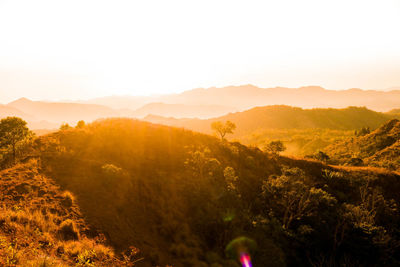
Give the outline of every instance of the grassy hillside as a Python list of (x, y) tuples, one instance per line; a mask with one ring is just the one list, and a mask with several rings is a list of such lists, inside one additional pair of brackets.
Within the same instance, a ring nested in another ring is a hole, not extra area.
[(256, 146), (262, 148), (267, 143), (274, 140), (282, 140), (288, 149), (286, 153), (290, 155), (302, 156), (314, 153), (323, 149), (330, 144), (342, 140), (351, 136), (355, 130), (365, 127), (375, 129), (390, 119), (398, 117), (398, 115), (381, 113), (377, 112), (361, 107), (350, 107), (343, 109), (304, 109), (286, 106), (268, 106), (255, 108), (242, 112), (233, 113), (220, 117), (206, 120), (192, 119), (181, 119), (167, 118), (156, 116), (147, 116), (145, 119), (150, 122), (173, 126), (181, 127), (209, 134), (212, 134), (211, 123), (215, 121), (232, 121), (238, 126), (233, 135), (227, 136), (232, 140), (237, 140), (247, 145)]
[(400, 171), (400, 155), (399, 151), (400, 145), (400, 120), (395, 119), (388, 122), (369, 134), (362, 136), (350, 138), (327, 147), (325, 150), (327, 154), (329, 154), (333, 162), (344, 164), (351, 164), (355, 162), (355, 158), (362, 159), (362, 163), (358, 161), (361, 164), (387, 168)]
[(251, 133), (257, 130), (268, 129), (304, 129), (317, 128), (339, 130), (353, 130), (367, 126), (374, 129), (390, 119), (395, 118), (395, 115), (387, 114), (373, 111), (363, 107), (350, 107), (343, 109), (325, 109), (321, 108), (309, 109), (304, 109), (287, 106), (267, 106), (253, 108), (249, 110), (230, 114), (216, 118), (206, 120), (192, 119), (171, 119), (153, 116), (146, 117), (147, 121), (181, 127), (205, 133), (213, 133), (209, 125), (215, 121), (224, 121), (229, 120), (233, 122), (238, 126), (233, 137), (243, 136)]
[[(110, 119), (93, 123), (82, 129), (74, 129), (62, 131), (41, 137), (35, 141), (35, 149), (41, 160), (41, 171), (56, 181), (63, 189), (73, 192), (84, 216), (90, 225), (95, 225), (118, 252), (133, 246), (140, 248), (145, 259), (137, 264), (145, 266), (171, 264), (175, 266), (239, 266), (234, 254), (240, 252), (227, 245), (235, 239), (234, 245), (244, 240), (253, 240), (258, 246), (247, 248), (251, 254), (255, 266), (318, 266), (393, 266), (399, 263), (398, 245), (400, 241), (398, 234), (400, 222), (398, 210), (400, 183), (400, 175), (372, 169), (336, 169), (313, 161), (299, 160), (269, 155), (256, 148), (249, 148), (238, 143), (222, 142), (213, 137), (185, 130), (126, 119)], [(240, 248), (253, 242), (247, 241)]]
[(47, 178), (39, 173), (37, 162), (33, 160), (25, 164), (20, 164), (0, 172), (0, 266), (71, 266), (75, 265), (84, 266), (113, 266), (123, 264), (123, 261), (116, 258), (112, 248), (103, 245), (102, 239), (87, 225), (82, 216), (73, 196), (70, 192), (62, 192), (53, 180)]

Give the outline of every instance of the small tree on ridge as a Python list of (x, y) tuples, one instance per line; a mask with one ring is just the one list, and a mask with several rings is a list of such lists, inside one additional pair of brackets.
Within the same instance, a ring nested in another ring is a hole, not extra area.
[(236, 128), (236, 126), (233, 122), (229, 121), (226, 121), (225, 124), (223, 122), (219, 121), (216, 121), (211, 124), (211, 128), (220, 136), (221, 140), (225, 140), (226, 133), (227, 134), (233, 134), (233, 132)]
[(26, 138), (30, 132), (27, 126), (27, 122), (20, 118), (16, 117), (8, 117), (0, 120), (0, 147), (11, 147), (12, 152), (13, 162), (15, 162), (16, 154), (16, 147), (18, 143)]

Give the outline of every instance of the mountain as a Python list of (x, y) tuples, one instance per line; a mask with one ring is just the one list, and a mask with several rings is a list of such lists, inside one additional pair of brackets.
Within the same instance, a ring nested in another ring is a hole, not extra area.
[(25, 98), (21, 98), (6, 105), (9, 107), (15, 108), (22, 111), (27, 114), (31, 114), (35, 118), (52, 123), (60, 124), (63, 122), (74, 124), (79, 120), (92, 121), (99, 118), (120, 116), (120, 112), (105, 106), (88, 104), (70, 103), (47, 102), (41, 101), (32, 101)]
[(136, 117), (142, 118), (149, 115), (157, 115), (166, 117), (183, 118), (209, 118), (221, 116), (231, 112), (238, 111), (234, 108), (216, 105), (196, 105), (176, 104), (154, 103), (149, 103), (131, 113)]
[(234, 108), (238, 110), (244, 110), (258, 106), (277, 105), (287, 105), (305, 108), (324, 108), (328, 107), (335, 108), (344, 108), (350, 106), (363, 106), (376, 111), (387, 111), (395, 108), (399, 108), (400, 98), (400, 90), (383, 91), (373, 90), (364, 90), (355, 88), (344, 90), (328, 90), (318, 86), (308, 86), (297, 88), (276, 87), (274, 88), (261, 88), (251, 85), (244, 85), (240, 86), (229, 86), (220, 88), (214, 87), (205, 89), (201, 88), (186, 91), (182, 93), (156, 96), (140, 97), (115, 96), (89, 100), (88, 103), (100, 104), (112, 107), (136, 109), (146, 104), (153, 102), (159, 102), (167, 104), (206, 105), (221, 105)]
[(0, 105), (0, 119), (10, 116), (12, 117), (14, 116), (19, 117), (23, 119), (28, 122), (28, 127), (32, 129), (56, 129), (60, 126), (59, 125), (58, 123), (53, 123), (43, 120), (39, 119), (33, 115), (32, 114), (28, 114), (14, 107), (6, 105)]
[(35, 118), (25, 113), (18, 109), (11, 106), (3, 105), (0, 104), (0, 118), (4, 118), (10, 116), (15, 116), (27, 119), (27, 120), (31, 120)]
[[(391, 172), (366, 168), (332, 167), (316, 161), (294, 159), (265, 153), (256, 148), (220, 140), (214, 137), (182, 129), (153, 124), (130, 119), (106, 119), (89, 124), (82, 128), (64, 130), (40, 137), (33, 142), (28, 156), (24, 160), (33, 166), (37, 173), (25, 174), (26, 164), (1, 172), (0, 183), (6, 178), (9, 184), (15, 177), (28, 183), (20, 187), (27, 192), (23, 200), (34, 205), (37, 199), (49, 217), (66, 219), (74, 209), (58, 212), (57, 203), (71, 203), (57, 193), (44, 193), (43, 200), (32, 198), (38, 196), (44, 176), (62, 189), (72, 193), (86, 223), (104, 236), (118, 255), (132, 246), (140, 250), (138, 266), (239, 266), (238, 257), (241, 252), (250, 253), (254, 266), (302, 266), (317, 265), (386, 266), (398, 266), (400, 259), (397, 249), (400, 220), (398, 209), (400, 202), (400, 176)], [(93, 245), (90, 250), (66, 255), (77, 262), (89, 258), (90, 265), (108, 265), (91, 262), (91, 258), (99, 259), (99, 250)], [(0, 218), (0, 238), (16, 222), (23, 224), (17, 217), (5, 225)], [(46, 238), (39, 230), (29, 234), (35, 244), (43, 244), (36, 238)], [(24, 248), (25, 239), (14, 240), (15, 247)], [(58, 243), (49, 242), (49, 253), (54, 253)], [(5, 186), (11, 190), (10, 197), (15, 199), (14, 186)], [(85, 241), (82, 236), (75, 241)]]
[(29, 128), (36, 129), (51, 129), (58, 128), (61, 123), (68, 123), (74, 125), (77, 121), (82, 120), (89, 122), (102, 118), (113, 117), (133, 117), (138, 118), (153, 114), (165, 116), (184, 117), (190, 117), (209, 118), (224, 115), (237, 109), (218, 105), (193, 105), (177, 104), (149, 103), (136, 110), (125, 108), (116, 109), (105, 106), (94, 104), (72, 103), (33, 101), (26, 98), (21, 98), (6, 105), (0, 105), (0, 116), (5, 117), (11, 115), (20, 117), (28, 121)]
[(232, 136), (238, 138), (244, 135), (250, 134), (255, 131), (265, 129), (299, 129), (322, 128), (338, 130), (353, 130), (367, 126), (374, 129), (390, 119), (396, 117), (396, 115), (386, 114), (370, 110), (364, 107), (350, 107), (343, 109), (334, 109), (330, 108), (326, 109), (321, 108), (307, 109), (285, 106), (268, 106), (254, 108), (241, 112), (232, 113), (219, 117), (205, 120), (195, 119), (182, 119), (168, 118), (157, 116), (149, 116), (145, 117), (146, 121), (184, 128), (205, 133), (213, 133), (210, 126), (213, 121), (231, 121), (236, 124), (237, 128)]
[(357, 165), (364, 164), (372, 166), (388, 168), (389, 169), (400, 171), (400, 120), (395, 119), (388, 122), (372, 132), (363, 136), (353, 137), (333, 145), (329, 146), (325, 149), (326, 153), (331, 157), (333, 161), (342, 164), (352, 164), (356, 163)]
[(388, 110), (387, 114), (391, 114), (396, 115), (400, 114), (400, 109), (393, 109), (389, 111)]

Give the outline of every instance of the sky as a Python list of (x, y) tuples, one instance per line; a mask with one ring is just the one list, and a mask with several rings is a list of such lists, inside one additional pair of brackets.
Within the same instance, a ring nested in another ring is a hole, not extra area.
[(267, 1), (203, 0), (199, 1), (183, 0), (140, 1), (62, 0), (0, 0), (0, 104), (22, 97), (51, 100), (72, 99), (83, 99), (111, 95), (145, 95), (174, 93), (195, 88), (204, 87), (252, 84), (262, 87), (319, 85), (329, 89), (361, 88), (366, 89), (384, 89), (400, 86), (400, 0), (292, 0)]

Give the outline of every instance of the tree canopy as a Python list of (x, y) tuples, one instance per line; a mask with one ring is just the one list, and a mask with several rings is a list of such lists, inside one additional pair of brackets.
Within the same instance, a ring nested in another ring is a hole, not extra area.
[(287, 149), (286, 148), (283, 143), (282, 141), (278, 140), (276, 141), (272, 141), (266, 145), (264, 149), (268, 152), (272, 153), (273, 154), (277, 155), (281, 152), (282, 152)]
[(27, 137), (29, 133), (29, 130), (27, 126), (27, 122), (20, 118), (16, 117), (8, 117), (0, 120), (0, 147), (6, 148), (10, 147), (12, 151), (13, 161), (15, 161), (16, 153), (16, 145), (21, 141)]
[(213, 122), (211, 125), (211, 128), (220, 136), (221, 140), (224, 140), (227, 133), (228, 134), (232, 134), (235, 129), (236, 129), (236, 125), (232, 122), (228, 120), (224, 123), (220, 121)]

